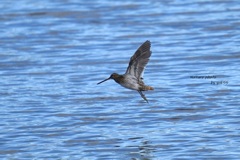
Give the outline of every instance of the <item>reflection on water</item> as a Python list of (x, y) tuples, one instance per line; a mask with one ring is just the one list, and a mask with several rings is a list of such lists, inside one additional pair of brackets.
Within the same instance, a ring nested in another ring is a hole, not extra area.
[[(199, 0), (194, 2), (180, 1), (145, 1), (111, 2), (106, 0), (100, 1), (54, 1), (45, 0), (37, 2), (27, 1), (2, 2), (0, 6), (1, 10), (0, 17), (1, 40), (0, 55), (0, 103), (1, 109), (0, 134), (0, 159), (81, 159), (85, 160), (127, 159), (135, 160), (140, 159), (207, 159), (240, 159), (239, 106), (239, 32), (239, 6), (237, 1), (213, 1)], [(138, 46), (147, 40), (151, 40), (153, 54), (145, 72), (144, 81), (156, 89), (152, 92), (145, 92), (150, 104), (145, 103), (136, 91), (124, 89), (112, 81), (107, 81), (103, 87), (95, 84), (107, 77), (113, 72), (124, 73), (130, 58)], [(200, 78), (211, 76), (215, 78)]]

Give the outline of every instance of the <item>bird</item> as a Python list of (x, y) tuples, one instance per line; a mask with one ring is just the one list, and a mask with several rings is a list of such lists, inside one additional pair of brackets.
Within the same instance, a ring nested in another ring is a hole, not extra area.
[(147, 64), (152, 53), (150, 49), (151, 47), (151, 42), (148, 40), (147, 40), (138, 48), (134, 54), (130, 59), (129, 64), (125, 73), (121, 75), (121, 74), (116, 73), (112, 73), (109, 78), (106, 79), (96, 84), (98, 85), (108, 80), (112, 79), (117, 83), (124, 87), (129, 89), (138, 91), (138, 92), (144, 100), (148, 103), (148, 101), (146, 97), (143, 93), (143, 91), (154, 90), (154, 88), (150, 86), (144, 84), (143, 80), (143, 76), (145, 68)]

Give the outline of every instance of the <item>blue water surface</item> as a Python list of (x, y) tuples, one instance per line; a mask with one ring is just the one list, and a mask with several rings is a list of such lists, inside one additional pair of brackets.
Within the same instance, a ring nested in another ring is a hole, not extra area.
[[(1, 11), (0, 16), (0, 103), (1, 109), (0, 118), (0, 158), (4, 160), (22, 159), (103, 160), (178, 160), (194, 159), (240, 160), (240, 78), (239, 70), (240, 52), (239, 48), (240, 40), (240, 3), (236, 0), (204, 0), (184, 1), (174, 0), (124, 1), (94, 0), (90, 1), (76, 0), (62, 0), (56, 1), (44, 0), (38, 1), (27, 0), (23, 1), (1, 1), (0, 6)], [(153, 86), (156, 90), (144, 92), (150, 103), (145, 102), (136, 91), (126, 89), (112, 81), (108, 81), (99, 85), (95, 85), (115, 71), (120, 74), (124, 74), (130, 58), (141, 44), (147, 40), (151, 40), (152, 55), (144, 74), (144, 82), (148, 85)]]

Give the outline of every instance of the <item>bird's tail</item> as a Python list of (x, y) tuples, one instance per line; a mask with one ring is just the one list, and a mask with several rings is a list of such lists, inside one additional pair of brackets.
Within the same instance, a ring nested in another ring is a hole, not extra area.
[(150, 86), (145, 86), (144, 85), (143, 90), (147, 91), (148, 90), (154, 90), (154, 88)]

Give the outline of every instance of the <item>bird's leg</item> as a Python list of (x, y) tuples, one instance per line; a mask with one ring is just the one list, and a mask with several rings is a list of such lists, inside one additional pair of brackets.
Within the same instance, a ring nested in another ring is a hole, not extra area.
[(142, 91), (138, 90), (139, 93), (144, 100), (148, 103), (148, 101), (144, 94), (143, 95)]

